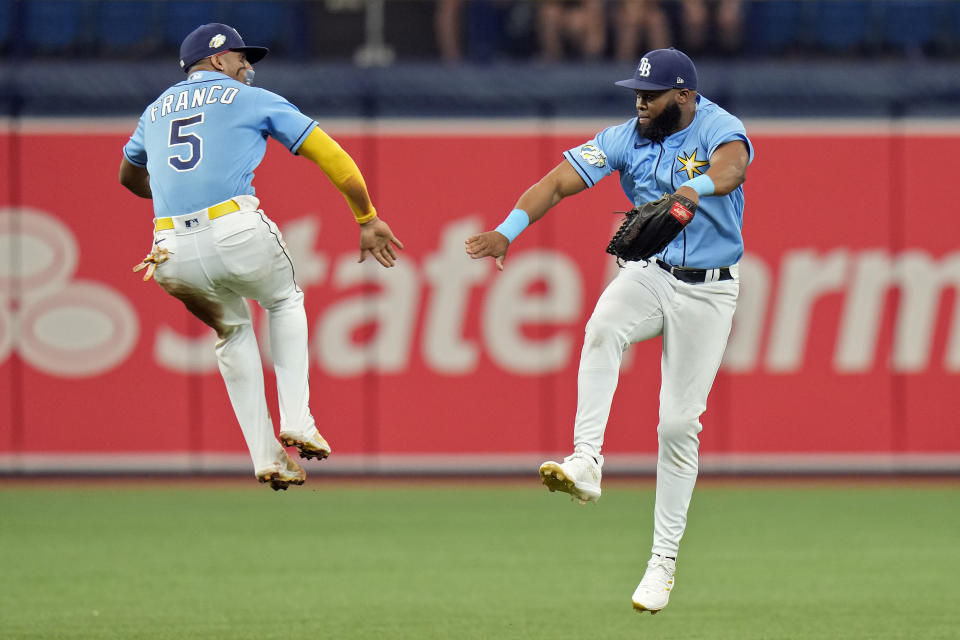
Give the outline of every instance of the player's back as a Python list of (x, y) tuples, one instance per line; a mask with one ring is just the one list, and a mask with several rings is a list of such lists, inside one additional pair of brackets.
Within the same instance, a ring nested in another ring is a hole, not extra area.
[[(144, 112), (127, 148), (128, 159), (144, 161), (149, 174), (156, 216), (169, 216), (192, 212), (238, 195), (254, 195), (252, 183), (253, 172), (264, 156), (267, 135), (277, 135), (273, 125), (269, 125), (271, 112), (280, 104), (304, 118), (294, 107), (278, 96), (262, 89), (250, 87), (217, 72), (199, 71), (162, 93)], [(292, 129), (302, 131), (303, 123), (295, 122)]]
[(164, 208), (163, 215), (188, 213), (228, 199), (234, 195), (253, 194), (252, 173), (264, 155), (266, 134), (261, 131), (256, 106), (258, 89), (249, 87), (222, 74), (213, 72), (195, 72), (163, 93), (147, 108), (142, 117), (143, 139), (154, 200)]

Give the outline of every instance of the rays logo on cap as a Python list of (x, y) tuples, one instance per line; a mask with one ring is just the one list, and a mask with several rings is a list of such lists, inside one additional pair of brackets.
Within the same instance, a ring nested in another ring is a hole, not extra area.
[(210, 39), (208, 47), (213, 48), (218, 48), (224, 44), (227, 38), (222, 34), (217, 34)]

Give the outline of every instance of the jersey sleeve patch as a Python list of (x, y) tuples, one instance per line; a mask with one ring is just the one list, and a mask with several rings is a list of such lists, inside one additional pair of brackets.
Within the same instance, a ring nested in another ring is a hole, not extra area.
[(579, 153), (580, 157), (586, 161), (591, 166), (599, 168), (605, 167), (607, 163), (607, 157), (605, 153), (595, 145), (591, 144), (585, 144), (580, 147)]

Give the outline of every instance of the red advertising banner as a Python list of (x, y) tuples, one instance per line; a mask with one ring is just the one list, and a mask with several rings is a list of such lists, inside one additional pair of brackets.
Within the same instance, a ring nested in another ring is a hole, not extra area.
[[(425, 122), (417, 126), (328, 129), (358, 162), (380, 212), (407, 246), (395, 270), (358, 262), (358, 230), (343, 199), (315, 166), (272, 142), (254, 181), (264, 209), (282, 228), (305, 294), (310, 329), (312, 410), (321, 430), (338, 453), (373, 455), (420, 454), (502, 454), (564, 451), (570, 447), (576, 399), (576, 375), (585, 321), (617, 264), (603, 250), (627, 202), (615, 177), (562, 203), (522, 235), (498, 273), (490, 260), (470, 261), (463, 252), (465, 237), (498, 224), (522, 192), (562, 159), (560, 152), (593, 136), (595, 122), (559, 127), (482, 124), (473, 129)], [(960, 381), (960, 218), (951, 210), (950, 176), (960, 171), (957, 127), (836, 129), (749, 125), (757, 155), (747, 177), (741, 297), (723, 368), (712, 391), (701, 437), (704, 455), (960, 454), (957, 386)], [(0, 455), (89, 454), (244, 453), (244, 445), (215, 364), (212, 333), (155, 285), (130, 270), (151, 247), (151, 205), (125, 191), (116, 180), (125, 128), (36, 126), (0, 135), (0, 443)], [(656, 450), (659, 340), (629, 350), (607, 431), (606, 452), (648, 455)], [(255, 311), (266, 368), (270, 367), (264, 314)], [(272, 377), (268, 375), (268, 398), (275, 405)]]

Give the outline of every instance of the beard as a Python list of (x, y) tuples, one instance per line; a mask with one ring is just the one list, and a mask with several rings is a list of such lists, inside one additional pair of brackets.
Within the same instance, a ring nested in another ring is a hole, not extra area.
[(663, 111), (649, 122), (646, 126), (641, 126), (638, 121), (636, 129), (639, 135), (656, 143), (662, 143), (667, 136), (677, 131), (682, 114), (679, 106), (675, 101), (669, 105), (665, 107)]

